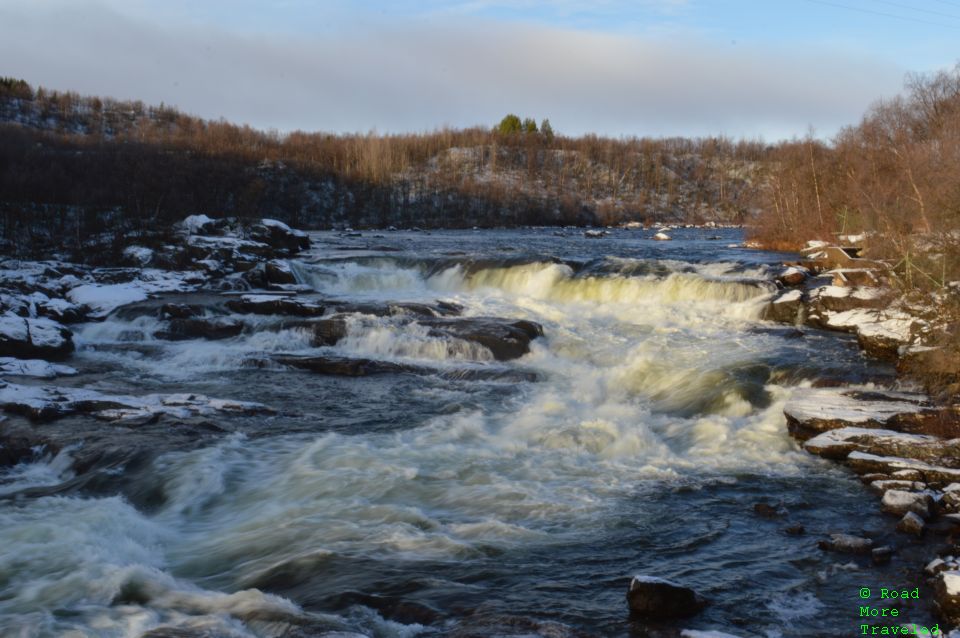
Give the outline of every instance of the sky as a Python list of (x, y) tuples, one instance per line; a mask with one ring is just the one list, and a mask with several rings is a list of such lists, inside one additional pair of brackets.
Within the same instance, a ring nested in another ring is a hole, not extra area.
[(812, 134), (827, 139), (845, 125), (857, 123), (872, 102), (898, 94), (908, 72), (927, 73), (954, 67), (960, 59), (960, 0), (538, 0), (376, 0), (0, 0), (0, 75), (19, 77), (47, 88), (172, 105), (194, 115), (249, 124), (260, 129), (398, 133), (493, 124), (507, 113), (549, 120), (557, 132), (569, 135), (588, 133), (615, 136), (725, 136), (773, 141)]

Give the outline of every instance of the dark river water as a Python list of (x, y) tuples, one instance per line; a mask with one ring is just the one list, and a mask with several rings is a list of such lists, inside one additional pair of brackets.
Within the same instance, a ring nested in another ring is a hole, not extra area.
[[(438, 337), (414, 322), (399, 326), (391, 317), (351, 315), (346, 339), (320, 351), (421, 365), (436, 373), (337, 377), (250, 363), (268, 353), (312, 353), (309, 337), (299, 329), (252, 331), (228, 340), (164, 342), (153, 338), (158, 318), (119, 314), (77, 328), (78, 351), (68, 363), (82, 372), (69, 383), (122, 394), (189, 392), (265, 403), (281, 411), (276, 416), (235, 417), (244, 426), (196, 448), (161, 450), (136, 472), (112, 468), (117, 487), (33, 492), (0, 501), (0, 634), (14, 636), (142, 636), (201, 636), (418, 635), (501, 636), (567, 635), (644, 636), (649, 628), (628, 616), (625, 595), (632, 574), (658, 575), (694, 587), (712, 603), (692, 619), (662, 626), (772, 637), (857, 635), (858, 587), (907, 581), (897, 569), (876, 570), (858, 558), (821, 552), (815, 543), (827, 533), (886, 529), (874, 496), (842, 468), (804, 453), (787, 435), (782, 408), (794, 388), (820, 379), (856, 381), (889, 372), (870, 363), (844, 335), (796, 331), (760, 320), (774, 267), (791, 256), (742, 249), (739, 230), (672, 230), (673, 242), (652, 242), (649, 232), (619, 230), (599, 240), (550, 230), (364, 233), (360, 238), (317, 232), (314, 247), (291, 264), (300, 282), (336, 299), (458, 303), (467, 315), (530, 319), (543, 324), (544, 334), (521, 359), (499, 363), (480, 345)], [(56, 485), (70, 478), (67, 454), (12, 469), (3, 478), (2, 493)], [(783, 517), (767, 519), (752, 512), (760, 501), (782, 507)], [(503, 368), (504, 375), (484, 380), (461, 372)], [(800, 524), (807, 533), (790, 536), (784, 528)]]

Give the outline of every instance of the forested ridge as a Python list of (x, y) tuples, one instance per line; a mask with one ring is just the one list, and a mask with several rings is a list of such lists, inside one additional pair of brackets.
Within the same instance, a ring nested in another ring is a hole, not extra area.
[(630, 221), (653, 223), (742, 222), (755, 214), (757, 176), (770, 148), (758, 142), (736, 142), (723, 138), (691, 139), (611, 139), (591, 135), (573, 138), (554, 133), (550, 127), (508, 116), (497, 126), (401, 135), (307, 133), (298, 131), (285, 134), (188, 116), (173, 108), (51, 91), (9, 78), (0, 83), (0, 203), (3, 207), (2, 235), (9, 243), (38, 227), (51, 233), (50, 242), (102, 232), (125, 233), (159, 228), (192, 213), (238, 217), (272, 216), (303, 228), (372, 227), (483, 227), (533, 225), (607, 225)]
[(707, 221), (748, 224), (754, 241), (769, 247), (796, 248), (808, 239), (875, 232), (874, 254), (906, 261), (905, 278), (942, 286), (960, 277), (956, 260), (960, 238), (960, 69), (908, 78), (903, 96), (876, 103), (858, 124), (845, 128), (830, 142), (808, 137), (772, 144), (724, 139), (566, 137), (547, 123), (510, 114), (494, 126), (398, 135), (260, 131), (247, 126), (192, 117), (174, 108), (35, 88), (22, 80), (0, 79), (0, 234), (8, 250), (73, 240), (78, 246), (86, 236), (151, 232), (191, 213), (241, 217), (272, 216), (303, 228), (448, 227), (542, 225), (611, 225), (629, 221), (649, 223), (701, 223)]

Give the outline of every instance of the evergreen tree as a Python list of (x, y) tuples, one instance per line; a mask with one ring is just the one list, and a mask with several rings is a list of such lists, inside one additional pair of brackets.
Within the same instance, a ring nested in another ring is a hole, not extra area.
[(495, 128), (495, 130), (501, 134), (507, 135), (521, 132), (522, 128), (522, 123), (519, 117), (514, 114), (507, 114)]
[(543, 119), (540, 127), (540, 131), (545, 140), (549, 143), (553, 141), (555, 137), (555, 134), (550, 123), (549, 119)]

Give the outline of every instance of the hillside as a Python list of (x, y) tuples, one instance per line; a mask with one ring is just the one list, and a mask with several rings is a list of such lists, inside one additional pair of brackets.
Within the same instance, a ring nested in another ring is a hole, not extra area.
[(199, 119), (167, 107), (36, 89), (21, 80), (0, 81), (0, 234), (10, 251), (57, 245), (70, 238), (75, 249), (88, 237), (108, 231), (116, 236), (154, 231), (189, 213), (243, 217), (271, 216), (305, 228), (413, 226), (450, 227), (540, 225), (608, 225), (631, 221), (651, 223), (741, 223), (753, 216), (761, 169), (769, 149), (761, 144), (723, 139), (613, 139), (588, 136), (573, 138), (536, 131), (525, 132), (478, 128), (405, 135), (337, 135), (296, 131), (283, 135), (224, 122)]

